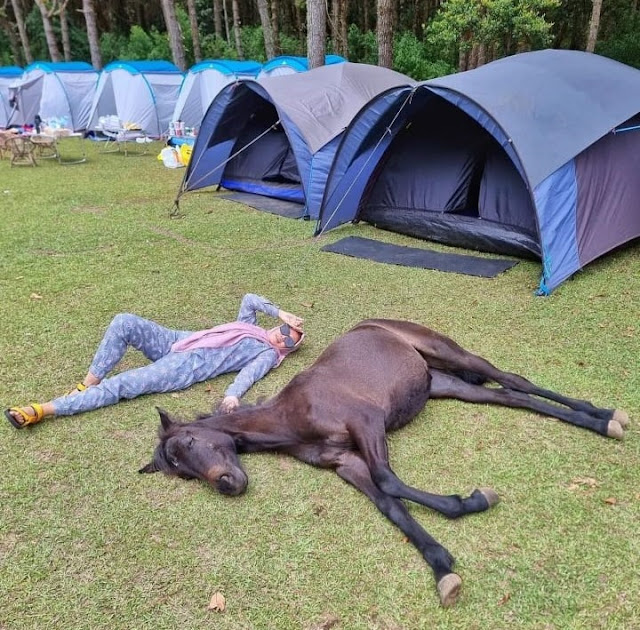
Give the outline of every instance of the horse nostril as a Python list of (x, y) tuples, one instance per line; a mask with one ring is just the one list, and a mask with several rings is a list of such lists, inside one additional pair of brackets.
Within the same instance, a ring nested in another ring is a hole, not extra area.
[(241, 479), (236, 479), (232, 476), (228, 474), (223, 474), (216, 480), (216, 486), (219, 492), (226, 495), (236, 496), (242, 494), (245, 490), (247, 485), (245, 476)]

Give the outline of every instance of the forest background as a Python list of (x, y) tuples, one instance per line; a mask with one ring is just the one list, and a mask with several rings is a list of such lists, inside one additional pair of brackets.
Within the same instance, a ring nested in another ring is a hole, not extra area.
[(97, 70), (115, 59), (170, 59), (184, 71), (200, 60), (214, 58), (266, 60), (281, 54), (309, 57), (311, 68), (321, 64), (327, 52), (341, 55), (352, 61), (391, 67), (418, 80), (470, 69), (506, 55), (543, 48), (566, 48), (595, 52), (640, 68), (640, 12), (637, 0), (359, 0), (101, 0), (0, 0), (0, 64), (25, 66), (36, 60), (67, 61), (90, 61)]

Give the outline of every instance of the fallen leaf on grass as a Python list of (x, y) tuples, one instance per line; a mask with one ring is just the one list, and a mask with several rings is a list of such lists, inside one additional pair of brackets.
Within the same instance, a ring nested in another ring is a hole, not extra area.
[(43, 296), (36, 293), (31, 293), (30, 298), (36, 300), (44, 299), (43, 298)]
[(180, 398), (180, 394), (176, 393), (172, 393), (169, 395), (173, 398)]
[(502, 598), (498, 601), (498, 606), (501, 606), (508, 602), (511, 597), (511, 594), (509, 593), (505, 593)]
[(305, 307), (310, 309), (313, 308), (314, 303), (312, 302), (301, 302), (301, 305)]
[(219, 592), (217, 592), (212, 595), (208, 608), (209, 611), (224, 612), (226, 604), (226, 600), (224, 596)]
[(617, 499), (614, 497), (610, 497), (606, 499), (603, 501), (607, 504), (612, 505), (616, 505), (617, 503)]
[(575, 477), (571, 482), (568, 487), (569, 490), (575, 490), (582, 486), (586, 486), (590, 488), (594, 488), (599, 485), (596, 479), (589, 477)]

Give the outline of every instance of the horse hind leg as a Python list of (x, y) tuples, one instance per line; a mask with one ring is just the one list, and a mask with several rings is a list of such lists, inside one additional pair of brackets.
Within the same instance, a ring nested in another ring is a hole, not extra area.
[(591, 430), (605, 436), (617, 439), (622, 439), (624, 434), (622, 425), (617, 420), (595, 416), (580, 410), (566, 408), (551, 404), (522, 391), (505, 388), (492, 388), (474, 385), (464, 381), (456, 376), (437, 370), (431, 370), (432, 377), (430, 394), (432, 398), (452, 398), (472, 403), (493, 404), (515, 408), (525, 408), (547, 416), (553, 417), (571, 424)]
[[(467, 378), (467, 374), (478, 375), (482, 379), (491, 380), (503, 386), (504, 388), (547, 399), (602, 420), (615, 421), (625, 428), (629, 423), (629, 415), (622, 410), (616, 409), (600, 408), (585, 400), (571, 398), (550, 390), (541, 388), (522, 376), (501, 370), (485, 359), (466, 350), (447, 337), (429, 331), (430, 335), (425, 335), (426, 343), (424, 354), (430, 366), (448, 372), (456, 372), (468, 382), (476, 384), (481, 384), (472, 378)], [(424, 352), (417, 343), (418, 351)]]

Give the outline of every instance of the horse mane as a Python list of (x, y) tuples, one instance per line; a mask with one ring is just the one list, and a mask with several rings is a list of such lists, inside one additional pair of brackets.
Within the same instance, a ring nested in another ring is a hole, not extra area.
[[(227, 415), (227, 413), (221, 409), (221, 402), (219, 404), (213, 407), (211, 412), (203, 412), (196, 414), (195, 421), (204, 420), (209, 418), (216, 417), (223, 415)], [(239, 406), (232, 413), (241, 413), (244, 411), (258, 407), (264, 403), (267, 398), (266, 396), (262, 396), (254, 403), (250, 403), (245, 401), (241, 401)]]

